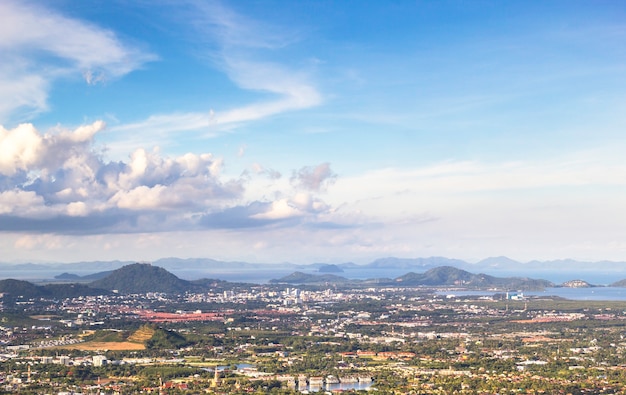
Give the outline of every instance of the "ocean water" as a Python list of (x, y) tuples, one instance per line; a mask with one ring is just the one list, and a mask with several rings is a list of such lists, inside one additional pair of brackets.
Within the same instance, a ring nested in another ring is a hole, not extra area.
[[(610, 287), (573, 288), (564, 288), (558, 287), (556, 288), (547, 288), (543, 291), (532, 291), (522, 292), (524, 296), (543, 297), (555, 296), (570, 300), (593, 301), (626, 301), (626, 288)], [(437, 293), (440, 295), (453, 295), (458, 297), (467, 296), (493, 296), (497, 292), (489, 291), (460, 291), (442, 291)], [(500, 291), (498, 294), (502, 294)]]
[[(487, 272), (486, 274), (498, 277), (525, 277), (548, 280), (558, 285), (570, 280), (583, 280), (594, 285), (608, 285), (612, 283), (626, 278), (626, 273), (615, 272), (611, 273), (595, 272), (578, 273), (568, 272), (523, 273), (505, 272)], [(228, 281), (264, 284), (273, 279), (278, 279), (296, 271), (292, 269), (279, 269), (275, 270), (242, 271), (202, 273), (190, 271), (188, 272), (176, 272), (181, 278), (190, 279), (205, 277), (215, 278)], [(360, 280), (382, 278), (396, 278), (406, 274), (412, 270), (408, 269), (385, 268), (348, 268), (342, 272), (332, 273), (327, 273), (350, 279), (356, 279)], [(305, 273), (314, 274), (326, 274), (313, 270), (298, 270)], [(422, 269), (413, 271), (418, 273), (426, 271)]]

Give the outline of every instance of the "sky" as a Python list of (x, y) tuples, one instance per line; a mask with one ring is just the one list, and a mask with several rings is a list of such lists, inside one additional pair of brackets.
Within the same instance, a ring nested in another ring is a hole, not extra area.
[(476, 261), (493, 256), (506, 256), (521, 261), (563, 259), (626, 261), (626, 4), (618, 1), (495, 1), (241, 0), (229, 1), (5, 0), (0, 2), (0, 257), (3, 262), (69, 262), (112, 259), (150, 261), (165, 257), (210, 258), (229, 261), (315, 263), (367, 262), (389, 256), (409, 258), (439, 256)]

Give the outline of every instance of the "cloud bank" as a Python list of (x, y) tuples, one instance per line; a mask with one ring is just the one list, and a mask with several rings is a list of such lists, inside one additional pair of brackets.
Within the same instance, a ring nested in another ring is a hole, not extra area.
[[(223, 161), (209, 153), (195, 154), (189, 153), (173, 158), (162, 155), (158, 150), (136, 149), (126, 161), (106, 161), (94, 144), (96, 134), (105, 128), (104, 122), (98, 121), (72, 130), (60, 129), (41, 134), (32, 124), (22, 124), (13, 129), (0, 128), (0, 230), (63, 233), (143, 232), (268, 226), (287, 220), (315, 220), (315, 216), (329, 210), (328, 206), (313, 194), (332, 173), (328, 164), (301, 170), (299, 177), (304, 188), (299, 187), (278, 191), (272, 195), (274, 199), (250, 200), (246, 196), (246, 185), (252, 177), (268, 178), (265, 170), (237, 179), (228, 179), (222, 176)], [(281, 175), (272, 171), (270, 179), (277, 180)]]

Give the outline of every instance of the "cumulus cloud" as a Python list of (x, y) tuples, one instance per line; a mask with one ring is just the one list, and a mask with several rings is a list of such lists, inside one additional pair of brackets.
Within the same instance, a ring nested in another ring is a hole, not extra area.
[(127, 230), (135, 225), (158, 222), (167, 226), (183, 222), (182, 218), (192, 218), (194, 214), (202, 215), (242, 196), (245, 187), (240, 180), (221, 180), (222, 160), (208, 153), (200, 154), (188, 153), (179, 157), (165, 157), (156, 149), (150, 152), (143, 149), (136, 150), (126, 162), (108, 162), (103, 159), (103, 154), (95, 149), (94, 136), (106, 127), (103, 122), (99, 121), (72, 130), (60, 129), (41, 134), (32, 124), (22, 124), (13, 129), (0, 128), (0, 215), (3, 219), (0, 226), (6, 230), (36, 230), (47, 231), (57, 223), (59, 232), (80, 230), (86, 223), (78, 218), (92, 219), (94, 223), (85, 229), (120, 227)]
[(61, 77), (82, 76), (89, 85), (106, 79), (119, 77), (136, 69), (146, 62), (155, 59), (155, 56), (123, 43), (113, 32), (88, 23), (65, 16), (43, 6), (32, 3), (8, 0), (0, 3), (0, 48), (4, 62), (0, 66), (0, 84), (3, 93), (0, 98), (0, 121), (10, 116), (17, 110), (24, 112), (19, 118), (26, 118), (31, 114), (47, 110), (47, 93), (51, 82)]
[[(205, 228), (240, 228), (315, 222), (332, 209), (315, 194), (324, 189), (335, 177), (327, 164), (303, 168), (294, 173), (292, 183), (280, 179), (280, 173), (256, 164), (240, 179), (230, 179), (222, 175), (223, 161), (209, 153), (196, 154), (189, 153), (176, 157), (163, 156), (158, 148), (149, 151), (141, 148), (131, 153), (126, 161), (105, 161), (103, 152), (96, 149), (95, 140), (98, 133), (105, 129), (104, 122), (99, 121), (71, 130), (59, 128), (43, 133), (30, 124), (22, 124), (12, 129), (0, 128), (0, 231), (33, 231), (43, 233), (89, 233), (144, 232), (200, 229)], [(257, 196), (249, 192), (246, 188), (267, 192)]]

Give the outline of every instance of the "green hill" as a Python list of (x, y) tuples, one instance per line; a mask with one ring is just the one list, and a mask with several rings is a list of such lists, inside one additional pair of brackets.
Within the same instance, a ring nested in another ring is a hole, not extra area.
[(191, 282), (180, 279), (163, 268), (142, 263), (135, 263), (113, 271), (106, 277), (88, 284), (92, 287), (111, 290), (116, 290), (122, 293), (137, 293), (158, 292), (175, 294), (180, 294), (201, 288)]
[(440, 286), (457, 286), (483, 288), (486, 287), (496, 287), (522, 289), (541, 289), (555, 285), (546, 280), (540, 280), (520, 277), (502, 278), (492, 276), (484, 274), (474, 274), (463, 270), (448, 266), (443, 266), (428, 270), (424, 273), (408, 273), (400, 277), (396, 278), (396, 282), (405, 285)]
[(144, 343), (147, 349), (156, 349), (160, 350), (169, 349), (177, 349), (185, 346), (189, 344), (189, 343), (185, 337), (179, 333), (161, 328), (156, 328), (151, 338), (145, 341)]
[(0, 280), (0, 293), (5, 294), (4, 298), (9, 301), (19, 299), (37, 299), (41, 298), (54, 299), (61, 299), (92, 295), (101, 295), (109, 293), (106, 290), (94, 288), (79, 284), (50, 284), (39, 286), (26, 281), (10, 279)]
[(74, 297), (99, 295), (108, 294), (109, 292), (103, 289), (88, 286), (84, 284), (71, 283), (69, 284), (48, 284), (41, 286), (45, 293), (57, 299), (72, 298)]
[(45, 290), (41, 287), (35, 285), (27, 281), (11, 279), (6, 279), (4, 280), (0, 280), (0, 293), (6, 294), (12, 298), (17, 298), (21, 297), (28, 298), (37, 298), (47, 296)]

